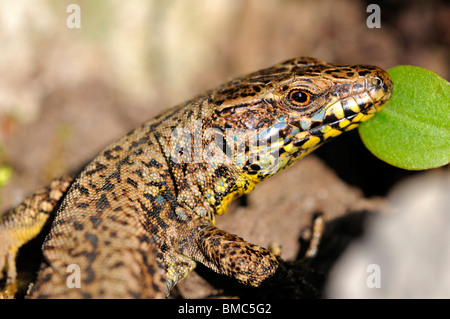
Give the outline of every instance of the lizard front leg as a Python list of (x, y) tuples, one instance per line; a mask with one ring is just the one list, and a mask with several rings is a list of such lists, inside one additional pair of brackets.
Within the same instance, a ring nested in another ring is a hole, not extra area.
[(3, 271), (6, 270), (6, 276), (7, 280), (6, 285), (0, 292), (0, 298), (12, 298), (17, 290), (16, 283), (16, 278), (17, 274), (15, 261), (16, 255), (20, 247), (35, 237), (41, 230), (50, 216), (55, 213), (57, 204), (68, 188), (72, 181), (71, 177), (66, 176), (54, 180), (48, 185), (37, 191), (29, 196), (19, 205), (4, 215), (0, 221), (0, 278), (3, 278)]
[(247, 242), (235, 235), (219, 229), (213, 226), (207, 226), (199, 229), (196, 236), (196, 241), (199, 252), (198, 261), (204, 264), (215, 271), (235, 278), (242, 283), (251, 286), (259, 286), (266, 279), (274, 275), (281, 261), (282, 260), (265, 248)]
[(247, 242), (238, 236), (219, 229), (210, 225), (197, 226), (195, 234), (195, 248), (183, 252), (184, 255), (188, 255), (194, 260), (203, 264), (209, 268), (217, 272), (234, 278), (243, 284), (255, 287), (260, 287), (264, 286), (269, 287), (276, 285), (289, 289), (295, 289), (298, 296), (312, 296), (316, 295), (316, 289), (310, 280), (311, 271), (307, 267), (303, 260), (299, 262), (286, 262), (265, 248)]

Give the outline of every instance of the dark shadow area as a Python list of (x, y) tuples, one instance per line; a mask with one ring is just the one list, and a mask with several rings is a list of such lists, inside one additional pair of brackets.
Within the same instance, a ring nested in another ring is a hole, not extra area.
[(329, 167), (333, 169), (340, 178), (347, 183), (359, 187), (366, 197), (377, 196), (385, 196), (394, 184), (406, 177), (418, 173), (415, 171), (410, 171), (398, 168), (388, 164), (380, 160), (371, 153), (364, 145), (359, 136), (357, 129), (345, 134), (316, 150), (314, 154), (326, 163)]
[(350, 243), (357, 239), (362, 237), (365, 231), (366, 223), (369, 217), (377, 213), (365, 211), (361, 211), (359, 212), (351, 212), (341, 217), (332, 220), (327, 223), (324, 230), (319, 248), (318, 255), (312, 260), (311, 265), (313, 267), (324, 274), (324, 281), (332, 267), (346, 249)]

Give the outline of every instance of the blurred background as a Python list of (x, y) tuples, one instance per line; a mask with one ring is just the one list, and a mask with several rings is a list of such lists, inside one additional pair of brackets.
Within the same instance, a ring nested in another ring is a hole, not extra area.
[[(351, 64), (374, 64), (386, 69), (401, 64), (421, 66), (435, 72), (448, 81), (450, 74), (450, 7), (447, 1), (432, 0), (414, 1), (390, 0), (376, 1), (381, 10), (381, 28), (369, 29), (365, 21), (370, 14), (366, 12), (367, 6), (374, 1), (330, 0), (257, 0), (123, 1), (99, 0), (93, 1), (18, 0), (0, 1), (0, 181), (9, 181), (0, 188), (0, 211), (17, 204), (30, 192), (59, 175), (78, 170), (109, 143), (150, 117), (230, 78), (298, 56), (312, 56), (332, 63)], [(373, 197), (383, 197), (397, 180), (410, 174), (382, 166), (382, 172), (367, 173), (367, 164), (360, 173), (341, 181), (346, 172), (359, 157), (342, 158), (343, 167), (332, 167), (330, 156), (323, 153), (318, 158), (305, 159), (306, 165), (288, 176), (298, 176), (289, 182), (285, 176), (277, 188), (276, 180), (265, 189), (266, 193), (273, 193), (274, 188), (292, 191), (288, 197), (284, 192), (272, 199), (273, 206), (265, 213), (258, 210), (259, 216), (272, 216), (271, 212), (283, 203), (288, 213), (305, 212), (297, 225), (288, 217), (288, 228), (306, 224), (307, 215), (322, 209), (332, 216), (340, 216), (350, 210), (345, 204), (336, 204), (333, 194), (340, 193), (324, 178), (315, 191), (311, 185), (320, 175), (307, 176), (314, 164), (343, 189), (338, 199), (354, 203), (360, 201), (357, 211), (373, 204)], [(295, 259), (298, 249), (299, 230), (279, 230), (274, 238), (263, 235), (262, 219), (258, 219), (256, 227), (245, 223), (243, 229), (235, 229), (231, 220), (228, 227), (251, 241), (267, 246), (269, 241), (283, 242), (283, 257)], [(65, 12), (71, 3), (79, 4), (82, 28), (68, 28), (67, 19), (74, 12)], [(351, 148), (359, 141), (356, 133), (343, 142)], [(337, 144), (323, 151), (335, 154), (345, 146)], [(234, 221), (242, 210), (253, 210), (251, 203), (235, 210)], [(293, 244), (285, 243), (282, 234), (293, 232)], [(371, 177), (390, 182), (378, 188)], [(297, 185), (299, 181), (307, 186), (303, 195)]]

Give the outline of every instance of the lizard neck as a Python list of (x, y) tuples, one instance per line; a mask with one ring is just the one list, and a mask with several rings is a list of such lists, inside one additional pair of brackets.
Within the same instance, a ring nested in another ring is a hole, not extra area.
[[(211, 120), (211, 107), (208, 107), (208, 98), (195, 99), (195, 107), (190, 103), (177, 107), (169, 111), (170, 117), (163, 115), (147, 125), (157, 129), (158, 134), (154, 136), (159, 144), (170, 171), (175, 188), (178, 205), (186, 206), (202, 218), (214, 223), (214, 214), (223, 214), (226, 210), (229, 203), (234, 199), (253, 190), (257, 182), (256, 177), (243, 171), (245, 152), (245, 148), (248, 152), (248, 143), (236, 146), (231, 143), (234, 139), (243, 137), (243, 132), (228, 132), (224, 129), (213, 124)], [(235, 151), (230, 155), (226, 148), (230, 147)], [(181, 119), (174, 126), (174, 118)], [(244, 148), (244, 153), (239, 152), (239, 147)]]
[[(196, 101), (196, 107), (192, 108), (189, 104), (171, 111), (171, 115), (175, 115), (183, 121), (175, 126), (173, 122), (174, 116), (165, 121), (158, 123), (158, 132), (168, 132), (157, 137), (172, 173), (177, 192), (178, 202), (188, 206), (203, 218), (214, 220), (214, 214), (225, 214), (228, 204), (233, 200), (252, 191), (259, 182), (266, 179), (285, 167), (291, 165), (295, 160), (289, 154), (294, 151), (294, 146), (285, 151), (286, 145), (292, 141), (294, 135), (301, 133), (298, 127), (289, 124), (284, 117), (275, 115), (276, 119), (272, 125), (261, 129), (255, 128), (237, 129), (233, 126), (221, 125), (214, 119), (215, 114), (211, 113), (207, 98)], [(296, 159), (307, 154), (306, 150), (295, 148), (298, 152)]]

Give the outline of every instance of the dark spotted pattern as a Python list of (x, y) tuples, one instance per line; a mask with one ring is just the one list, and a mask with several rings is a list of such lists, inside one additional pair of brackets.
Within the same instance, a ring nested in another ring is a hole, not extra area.
[[(233, 199), (252, 190), (256, 184), (286, 167), (343, 131), (350, 130), (371, 116), (389, 99), (392, 86), (388, 75), (381, 69), (369, 66), (336, 66), (311, 58), (298, 58), (230, 81), (158, 116), (132, 131), (105, 149), (75, 179), (60, 205), (51, 229), (42, 247), (45, 260), (41, 266), (37, 280), (29, 291), (29, 297), (37, 298), (64, 297), (94, 298), (105, 297), (162, 298), (200, 262), (220, 273), (226, 274), (248, 285), (257, 286), (276, 273), (284, 272), (280, 259), (266, 249), (247, 243), (243, 239), (213, 227), (215, 215), (225, 212), (227, 204)], [(66, 269), (74, 264), (80, 267), (81, 288), (69, 288), (66, 283), (70, 275)], [(302, 99), (291, 100), (293, 89), (303, 94)]]

